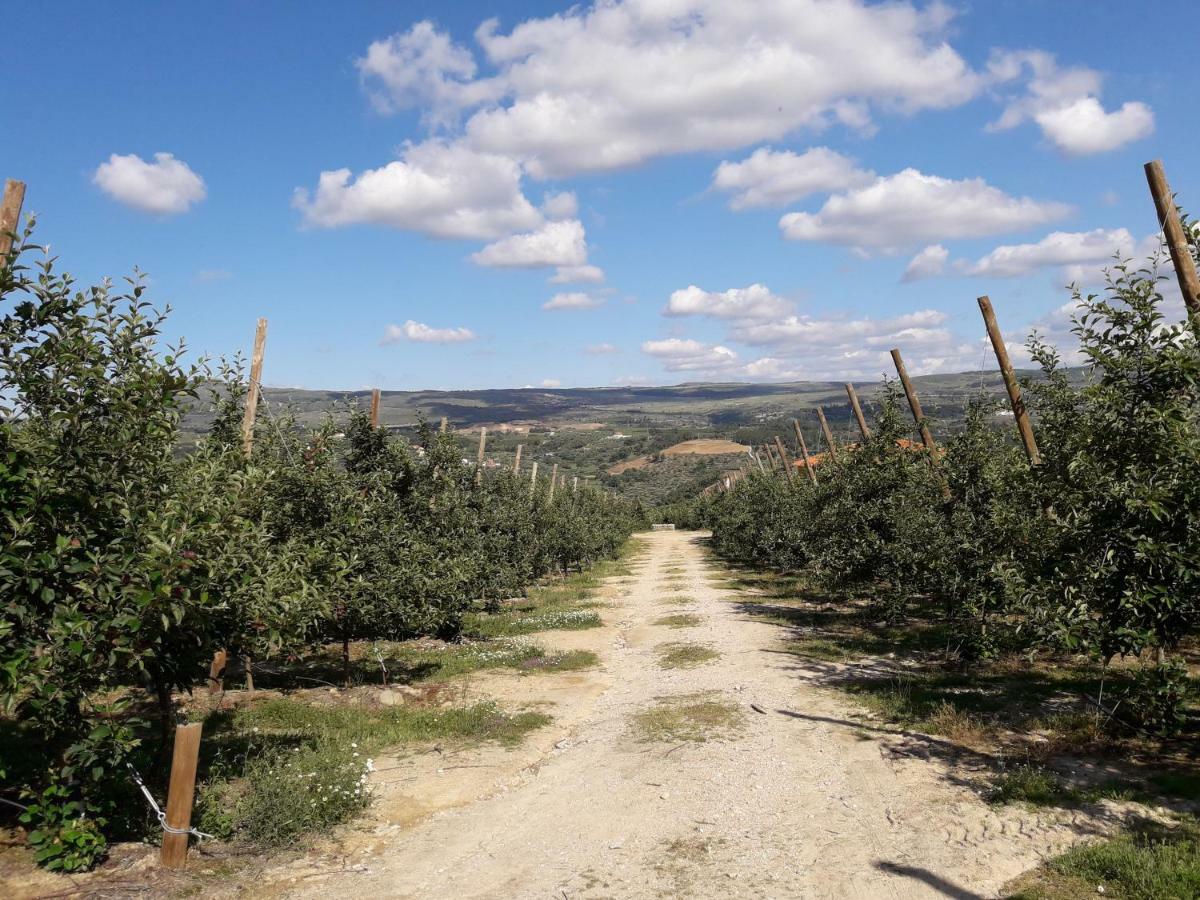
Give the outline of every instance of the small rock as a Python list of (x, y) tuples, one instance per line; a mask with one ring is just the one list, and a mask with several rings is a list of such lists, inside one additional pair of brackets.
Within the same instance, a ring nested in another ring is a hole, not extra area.
[(660, 799), (665, 800), (669, 799), (669, 794), (665, 792), (660, 794)]
[(399, 705), (402, 701), (402, 697), (395, 691), (388, 690), (381, 692), (378, 696), (378, 701), (380, 705), (389, 707)]

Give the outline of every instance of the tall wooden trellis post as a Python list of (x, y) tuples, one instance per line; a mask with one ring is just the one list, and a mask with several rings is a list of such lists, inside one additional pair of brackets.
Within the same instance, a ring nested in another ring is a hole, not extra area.
[(836, 444), (822, 408), (819, 404), (816, 408), (816, 412), (828, 450), (831, 462), (837, 463), (837, 451)]
[(14, 237), (20, 228), (20, 215), (24, 199), (26, 187), (25, 183), (17, 180), (6, 179), (3, 197), (0, 201), (0, 266), (7, 266), (7, 257), (13, 247)]
[(1030, 464), (1036, 466), (1040, 464), (1040, 457), (1027, 408), (1024, 404), (1019, 383), (1010, 359), (989, 296), (980, 296), (977, 301), (984, 319), (987, 331), (997, 359), (1020, 436)]
[(866, 421), (855, 389), (853, 383), (847, 382), (845, 387), (851, 406), (852, 410), (862, 436), (865, 441), (870, 439), (871, 433)]
[(1185, 232), (1160, 160), (1154, 160), (1144, 165), (1145, 172), (1156, 210), (1159, 224), (1163, 231), (1187, 309), (1191, 315), (1200, 315), (1200, 281)]
[(811, 483), (816, 484), (817, 480), (814, 468), (809, 458), (809, 453), (802, 429), (798, 420), (793, 418), (793, 426), (802, 457), (805, 471)]

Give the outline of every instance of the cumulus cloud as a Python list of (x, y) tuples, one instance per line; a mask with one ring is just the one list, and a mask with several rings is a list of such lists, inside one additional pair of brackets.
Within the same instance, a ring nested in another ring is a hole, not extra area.
[(603, 283), (605, 279), (604, 272), (600, 267), (588, 264), (588, 265), (558, 267), (555, 274), (549, 279), (549, 283), (558, 284), (583, 283)]
[(1032, 119), (1058, 149), (1070, 155), (1084, 155), (1105, 152), (1150, 135), (1155, 127), (1154, 113), (1149, 106), (1139, 101), (1126, 102), (1118, 109), (1107, 112), (1100, 100), (1102, 77), (1100, 73), (1087, 67), (1060, 67), (1054, 55), (1043, 51), (996, 51), (989, 62), (989, 76), (996, 84), (1004, 84), (1024, 79), (1025, 93), (1008, 99), (1001, 116), (988, 127), (993, 131), (1010, 129)]
[(736, 352), (722, 345), (711, 345), (690, 339), (670, 338), (662, 340), (646, 341), (640, 346), (643, 352), (659, 360), (667, 371), (720, 371), (737, 365), (738, 359)]
[(117, 201), (144, 212), (167, 215), (183, 213), (206, 197), (206, 187), (203, 179), (184, 162), (170, 153), (161, 152), (154, 154), (154, 162), (147, 162), (135, 154), (121, 155), (115, 153), (95, 170), (92, 180), (100, 189)]
[(543, 198), (542, 210), (548, 219), (571, 219), (576, 217), (578, 213), (578, 203), (575, 193), (568, 191), (561, 192), (548, 192)]
[(561, 387), (562, 384), (561, 380), (553, 378), (546, 378), (541, 381), (541, 387), (553, 389)]
[(752, 7), (720, 0), (680, 0), (666, 4), (641, 0), (614, 0), (526, 21), (504, 34), (495, 19), (482, 23), (474, 36), (495, 74), (473, 78), (472, 52), (426, 23), (373, 45), (360, 69), (372, 94), (401, 109), (419, 101), (458, 105), (465, 114), (474, 108), (464, 126), (465, 140), (473, 148), (522, 160), (534, 177), (554, 177), (633, 165), (658, 156), (702, 150), (722, 150), (780, 138), (801, 128), (820, 129), (833, 122), (868, 130), (873, 110), (912, 112), (961, 104), (977, 93), (984, 82), (945, 41), (946, 7), (936, 3), (920, 8), (911, 3), (868, 4), (862, 0), (763, 0)]
[(604, 304), (604, 299), (582, 292), (566, 292), (556, 294), (542, 305), (542, 310), (583, 310), (596, 308)]
[(974, 263), (964, 263), (959, 267), (965, 274), (992, 277), (1018, 277), (1043, 267), (1062, 266), (1102, 265), (1111, 262), (1117, 253), (1125, 257), (1143, 258), (1152, 253), (1157, 243), (1154, 237), (1138, 242), (1126, 228), (1111, 229), (1096, 229), (1086, 232), (1053, 232), (1035, 243), (999, 246)]
[(893, 175), (879, 177), (869, 186), (830, 196), (817, 213), (795, 212), (782, 216), (779, 226), (787, 239), (839, 244), (866, 250), (894, 252), (909, 246), (951, 238), (970, 238), (1021, 230), (1061, 218), (1072, 210), (1067, 204), (1011, 196), (988, 184), (981, 178), (955, 180), (924, 174), (911, 167)]
[(796, 201), (815, 193), (824, 193), (862, 186), (873, 180), (875, 173), (859, 168), (850, 158), (824, 147), (815, 147), (801, 154), (761, 148), (741, 162), (722, 161), (713, 174), (712, 188), (732, 194), (729, 206), (735, 210), (765, 206), (777, 206)]
[(464, 327), (450, 328), (437, 328), (412, 320), (408, 320), (402, 325), (388, 324), (379, 343), (386, 345), (406, 340), (415, 342), (436, 343), (459, 343), (474, 340), (476, 336), (472, 331)]
[(926, 247), (910, 260), (902, 276), (902, 281), (909, 282), (940, 275), (944, 270), (949, 254), (948, 249), (938, 243)]
[(533, 232), (512, 235), (488, 245), (470, 257), (478, 265), (497, 267), (572, 267), (585, 265), (587, 257), (587, 250), (584, 227), (580, 221), (573, 220), (549, 221)]
[(700, 315), (729, 319), (758, 319), (778, 317), (788, 314), (792, 308), (792, 304), (771, 292), (765, 285), (756, 283), (744, 288), (734, 288), (721, 292), (708, 292), (694, 285), (675, 291), (670, 295), (664, 314), (670, 316)]
[(368, 223), (415, 231), (432, 237), (490, 239), (539, 226), (543, 219), (520, 189), (521, 170), (517, 162), (499, 155), (475, 152), (459, 144), (430, 141), (405, 147), (400, 159), (353, 177), (349, 168), (322, 172), (315, 192), (297, 188), (292, 205), (301, 211), (308, 225), (326, 228)]

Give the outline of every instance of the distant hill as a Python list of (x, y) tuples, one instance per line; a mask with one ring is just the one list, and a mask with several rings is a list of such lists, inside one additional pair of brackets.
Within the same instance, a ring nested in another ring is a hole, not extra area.
[[(800, 420), (813, 453), (822, 447), (813, 410), (820, 404), (838, 441), (857, 439), (857, 432), (842, 382), (798, 382), (777, 384), (687, 383), (673, 386), (551, 389), (503, 389), (460, 391), (383, 391), (380, 418), (383, 427), (410, 435), (421, 418), (435, 425), (445, 415), (462, 445), (464, 459), (475, 459), (479, 426), (488, 427), (487, 458), (493, 465), (511, 466), (519, 444), (526, 467), (537, 459), (546, 473), (556, 462), (563, 473), (603, 484), (611, 490), (651, 504), (693, 495), (731, 465), (732, 456), (667, 452), (677, 445), (716, 448), (762, 445), (780, 436), (790, 448), (794, 442), (791, 419)], [(998, 371), (921, 376), (913, 379), (936, 436), (943, 437), (958, 430), (970, 399), (981, 394), (1001, 401), (1005, 395)], [(315, 426), (330, 415), (343, 422), (353, 407), (368, 408), (370, 391), (330, 391), (266, 388), (260, 408), (261, 417), (281, 416), (285, 411), (301, 426)], [(184, 420), (185, 443), (193, 441), (207, 429), (211, 416), (199, 403)], [(882, 382), (854, 382), (868, 417), (872, 416)], [(1072, 379), (1083, 380), (1085, 369), (1071, 370)]]

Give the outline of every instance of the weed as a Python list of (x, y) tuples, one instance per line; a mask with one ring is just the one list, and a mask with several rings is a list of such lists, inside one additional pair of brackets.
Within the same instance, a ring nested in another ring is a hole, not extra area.
[(658, 650), (660, 668), (689, 668), (701, 665), (719, 657), (719, 653), (709, 646), (693, 643), (680, 642), (661, 645)]
[(729, 739), (737, 736), (743, 727), (744, 717), (738, 708), (714, 693), (695, 693), (660, 699), (655, 706), (637, 713), (633, 718), (634, 733), (640, 742), (660, 742), (683, 741), (699, 743), (714, 739)]
[(675, 614), (660, 618), (653, 623), (655, 625), (678, 629), (698, 626), (702, 621), (701, 617), (693, 614)]

